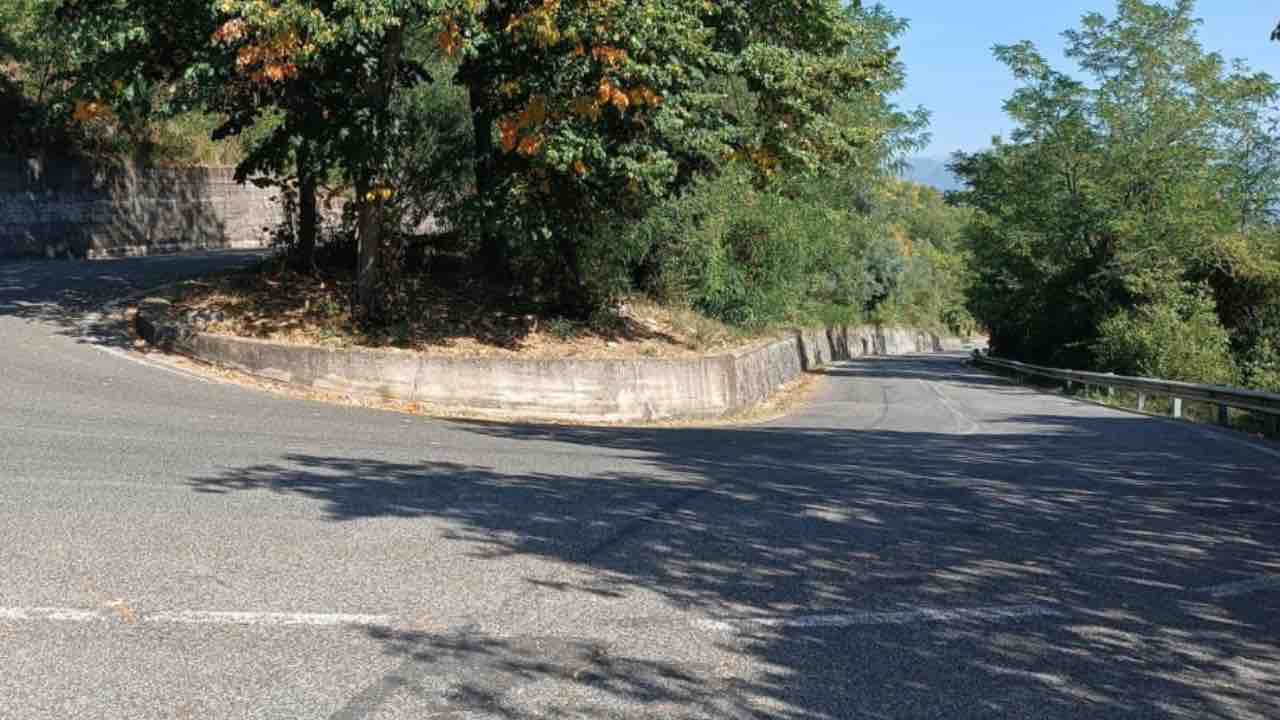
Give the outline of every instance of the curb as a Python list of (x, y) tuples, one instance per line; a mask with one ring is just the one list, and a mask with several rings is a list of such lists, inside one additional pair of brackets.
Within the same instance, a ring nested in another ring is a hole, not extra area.
[(391, 350), (332, 349), (206, 334), (172, 316), (169, 301), (154, 294), (139, 304), (134, 323), (139, 336), (156, 348), (217, 367), (305, 390), (337, 393), (363, 400), (412, 403), (490, 420), (529, 420), (581, 423), (637, 423), (721, 419), (750, 410), (770, 400), (783, 388), (829, 363), (871, 355), (895, 355), (943, 350), (944, 340), (929, 333), (898, 328), (840, 327), (798, 330), (766, 346), (725, 354), (689, 359), (518, 360), (491, 358), (445, 358)]

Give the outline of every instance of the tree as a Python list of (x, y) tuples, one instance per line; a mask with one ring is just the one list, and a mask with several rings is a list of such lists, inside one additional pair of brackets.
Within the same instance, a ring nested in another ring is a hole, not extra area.
[(241, 181), (261, 178), (296, 183), (300, 190), (303, 245), (313, 245), (316, 213), (314, 188), (319, 179), (332, 171), (354, 187), (359, 246), (356, 305), (364, 319), (378, 320), (384, 205), (393, 193), (386, 176), (401, 140), (391, 109), (396, 94), (427, 79), (420, 66), (405, 59), (406, 35), (436, 18), (439, 3), (390, 0), (337, 1), (183, 0), (179, 2), (104, 0), (65, 0), (59, 9), (63, 20), (72, 25), (82, 107), (107, 107), (127, 119), (198, 107), (216, 110), (227, 118), (215, 133), (218, 138), (238, 134), (266, 120), (273, 128), (237, 168)]
[[(1275, 137), (1266, 111), (1278, 90), (1272, 78), (1205, 51), (1197, 41), (1193, 1), (1181, 0), (1169, 5), (1139, 0), (1119, 0), (1115, 17), (1087, 14), (1080, 28), (1067, 32), (1067, 54), (1092, 77), (1088, 84), (1053, 69), (1030, 43), (999, 47), (996, 54), (1023, 84), (1005, 105), (1017, 126), (1008, 142), (1000, 142), (990, 151), (957, 157), (954, 168), (969, 187), (955, 199), (981, 211), (971, 228), (978, 274), (971, 301), (976, 315), (990, 327), (996, 350), (1029, 360), (1077, 366), (1098, 364), (1097, 344), (1105, 321), (1140, 307), (1190, 307), (1189, 290), (1222, 275), (1230, 237), (1244, 228), (1266, 225), (1278, 175), (1274, 160)], [(1138, 312), (1136, 319), (1168, 318), (1167, 314)]]
[(395, 195), (401, 156), (414, 142), (410, 130), (423, 124), (403, 114), (404, 99), (429, 79), (417, 48), (428, 37), (450, 61), (471, 108), (473, 191), (453, 219), (456, 227), (473, 228), (487, 260), (517, 293), (557, 297), (567, 312), (584, 312), (605, 295), (596, 281), (616, 263), (615, 230), (644, 216), (654, 206), (731, 165), (747, 166), (762, 187), (780, 177), (815, 173), (834, 167), (877, 163), (900, 118), (888, 120), (882, 104), (884, 89), (901, 77), (885, 33), (899, 28), (886, 12), (845, 7), (841, 0), (654, 0), (639, 3), (604, 0), (184, 0), (176, 1), (64, 0), (62, 12), (76, 30), (82, 106), (92, 110), (108, 107), (123, 118), (202, 106), (225, 116), (218, 137), (269, 127), (238, 169), (241, 179), (272, 179), (302, 188), (304, 229), (313, 217), (310, 189), (321, 176), (336, 175), (353, 188), (359, 251), (356, 304), (365, 320), (379, 321), (387, 204)]
[(281, 115), (278, 127), (240, 167), (242, 175), (257, 171), (279, 171), (288, 156), (295, 158), (302, 198), (304, 250), (314, 245), (314, 186), (325, 168), (331, 168), (353, 187), (358, 246), (356, 306), (361, 319), (378, 323), (385, 314), (381, 296), (384, 266), (385, 203), (395, 194), (389, 180), (396, 153), (406, 142), (392, 110), (397, 95), (428, 79), (421, 65), (406, 58), (408, 36), (436, 18), (439, 3), (390, 0), (361, 0), (357, 2), (311, 2), (291, 0), (268, 4), (257, 0), (225, 0), (220, 4), (221, 24), (214, 36), (218, 43), (234, 51), (236, 75), (251, 86), (269, 86), (267, 93), (248, 88), (230, 94), (229, 121), (222, 131), (231, 132), (256, 121), (267, 109)]
[(889, 69), (891, 52), (849, 53), (864, 31), (836, 0), (796, 2), (667, 0), (639, 3), (601, 2), (597, 0), (544, 0), (481, 4), (458, 0), (446, 8), (439, 46), (461, 60), (457, 80), (467, 88), (473, 114), (477, 193), (470, 209), (489, 263), (531, 286), (547, 285), (569, 309), (589, 306), (592, 258), (599, 255), (591, 241), (609, 236), (609, 228), (641, 217), (655, 205), (731, 161), (752, 163), (763, 181), (779, 173), (814, 170), (827, 162), (843, 162), (878, 139), (868, 127), (838, 122), (835, 114), (842, 100), (873, 83)]

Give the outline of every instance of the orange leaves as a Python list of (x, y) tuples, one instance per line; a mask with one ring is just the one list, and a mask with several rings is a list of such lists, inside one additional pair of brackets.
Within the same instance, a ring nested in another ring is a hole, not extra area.
[[(630, 108), (638, 108), (646, 106), (657, 107), (663, 103), (663, 97), (647, 86), (641, 86), (625, 90), (616, 85), (610, 78), (606, 77), (599, 82), (595, 98), (591, 102), (592, 110), (577, 113), (582, 116), (589, 116), (594, 119), (598, 118), (600, 108), (606, 105), (611, 105), (620, 112), (625, 112)], [(579, 107), (575, 106), (575, 112)]]
[(623, 90), (611, 78), (605, 77), (600, 80), (594, 95), (575, 98), (572, 102), (572, 113), (578, 117), (594, 121), (599, 120), (605, 107), (613, 106), (620, 113), (647, 106), (656, 108), (662, 104), (664, 98), (651, 88), (644, 86)]
[(73, 119), (81, 123), (86, 123), (98, 120), (113, 118), (113, 114), (109, 106), (103, 103), (96, 101), (78, 101), (73, 111)]
[(461, 30), (457, 22), (451, 18), (446, 18), (444, 28), (437, 36), (437, 44), (446, 55), (450, 57), (455, 57), (461, 51), (463, 43)]
[(508, 117), (503, 119), (499, 124), (502, 138), (501, 142), (505, 152), (509, 153), (516, 151), (527, 157), (534, 157), (540, 153), (545, 143), (546, 139), (542, 133), (537, 131), (522, 135), (516, 119)]
[[(501, 137), (501, 143), (505, 152), (510, 153), (518, 149), (520, 153), (528, 157), (536, 156), (541, 150), (546, 140), (541, 132), (537, 131), (548, 119), (547, 98), (542, 95), (535, 95), (530, 101), (527, 107), (517, 115), (508, 115), (499, 120), (498, 125)], [(531, 133), (523, 132), (531, 129), (535, 131)]]
[(627, 50), (623, 49), (602, 46), (592, 49), (592, 55), (597, 61), (610, 67), (617, 67), (626, 61), (629, 56)]
[(507, 116), (499, 119), (498, 124), (503, 150), (507, 153), (513, 152), (519, 143), (519, 137), (520, 129), (517, 118), (511, 116)]
[(602, 105), (607, 104), (611, 104), (621, 112), (625, 112), (630, 105), (630, 99), (626, 93), (613, 84), (609, 77), (602, 78), (597, 88), (596, 100)]
[(518, 149), (521, 154), (527, 157), (535, 157), (541, 150), (545, 141), (545, 137), (540, 132), (536, 132), (523, 138), (520, 143)]
[(298, 73), (298, 66), (291, 60), (300, 47), (296, 37), (290, 33), (270, 40), (262, 44), (245, 46), (238, 51), (236, 63), (237, 70), (248, 75), (253, 81), (264, 84), (271, 82), (279, 82), (296, 77)]
[(213, 35), (213, 39), (216, 43), (227, 44), (232, 44), (238, 42), (243, 39), (248, 35), (248, 26), (246, 21), (242, 18), (235, 18), (223, 24)]
[(276, 83), (297, 77), (299, 69), (296, 63), (299, 54), (306, 49), (297, 31), (292, 29), (280, 31), (257, 38), (247, 20), (238, 16), (226, 22), (215, 31), (212, 40), (216, 43), (230, 46), (246, 42), (236, 53), (236, 68), (239, 73), (246, 75), (253, 81), (260, 84)]
[(663, 98), (651, 88), (642, 86), (627, 91), (627, 95), (630, 101), (631, 105), (638, 107), (647, 105), (653, 107), (657, 107), (662, 104)]

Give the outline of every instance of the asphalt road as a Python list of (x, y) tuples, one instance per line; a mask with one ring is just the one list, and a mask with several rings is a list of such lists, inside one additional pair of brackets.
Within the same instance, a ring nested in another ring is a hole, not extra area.
[(447, 718), (1277, 718), (1280, 709), (1280, 453), (1205, 429), (1139, 417), (1013, 387), (943, 356), (853, 362), (829, 370), (811, 403), (771, 425), (714, 429), (592, 429), (449, 422), (282, 399), (149, 366), (132, 357), (109, 323), (88, 315), (106, 298), (244, 259), (243, 255), (0, 266), (0, 719)]

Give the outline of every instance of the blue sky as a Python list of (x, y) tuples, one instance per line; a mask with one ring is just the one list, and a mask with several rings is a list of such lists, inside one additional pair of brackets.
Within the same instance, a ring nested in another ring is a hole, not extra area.
[[(911, 29), (901, 38), (902, 58), (908, 68), (908, 87), (897, 100), (904, 107), (924, 106), (933, 112), (933, 144), (924, 155), (945, 156), (958, 149), (973, 151), (986, 146), (994, 134), (1005, 134), (1011, 125), (1000, 108), (1015, 86), (1006, 69), (992, 58), (991, 46), (1030, 39), (1061, 68), (1070, 67), (1062, 56), (1062, 30), (1078, 26), (1081, 15), (1095, 10), (1112, 17), (1115, 0), (881, 0), (894, 14), (911, 20)], [(1280, 43), (1271, 43), (1268, 36), (1280, 18), (1280, 3), (1275, 0), (1200, 0), (1197, 13), (1204, 21), (1200, 34), (1203, 46), (1231, 58), (1244, 58), (1252, 68), (1280, 76)]]

